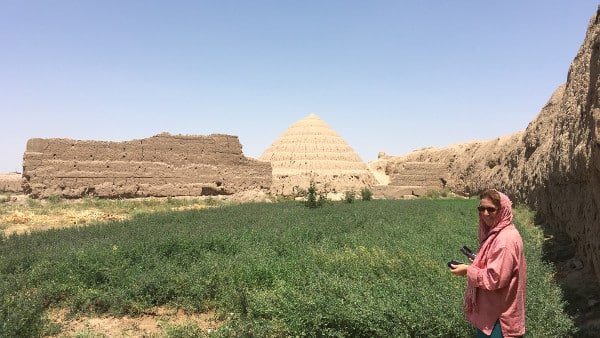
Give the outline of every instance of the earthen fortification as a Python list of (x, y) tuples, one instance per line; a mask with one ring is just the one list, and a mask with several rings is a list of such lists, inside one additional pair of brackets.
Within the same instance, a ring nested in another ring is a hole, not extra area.
[(260, 159), (271, 163), (273, 168), (273, 182), (271, 190), (274, 194), (289, 195), (308, 188), (312, 181), (319, 190), (337, 193), (349, 191), (359, 191), (363, 188), (374, 186), (375, 180), (366, 165), (342, 137), (337, 134), (333, 129), (315, 114), (311, 114), (305, 118), (296, 122), (285, 131), (262, 155)]
[(201, 136), (172, 135), (164, 133), (149, 138), (122, 142), (94, 141), (86, 141), (66, 139), (43, 139), (37, 138), (28, 140), (23, 162), (23, 191), (33, 197), (43, 198), (53, 196), (72, 198), (91, 196), (114, 198), (120, 197), (226, 195), (247, 190), (269, 190), (272, 180), (271, 167), (269, 163), (245, 157), (242, 152), (242, 146), (236, 136), (216, 134)]
[(476, 194), (486, 188), (494, 187), (504, 191), (516, 202), (527, 204), (536, 211), (539, 221), (550, 228), (566, 232), (574, 242), (578, 255), (594, 273), (600, 283), (600, 54), (600, 14), (596, 13), (590, 22), (584, 42), (569, 69), (566, 82), (556, 90), (536, 118), (521, 132), (484, 142), (475, 142), (438, 149), (423, 149), (401, 157), (384, 157), (370, 165), (389, 175), (391, 184), (402, 185), (399, 176), (407, 162), (436, 163), (447, 168), (445, 186), (458, 194), (471, 195)]

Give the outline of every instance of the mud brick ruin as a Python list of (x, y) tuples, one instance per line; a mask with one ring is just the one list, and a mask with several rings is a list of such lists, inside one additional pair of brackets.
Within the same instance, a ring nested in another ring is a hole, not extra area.
[(236, 136), (214, 134), (207, 136), (194, 136), (172, 135), (164, 133), (146, 139), (118, 142), (94, 141), (83, 141), (67, 139), (43, 139), (37, 138), (28, 140), (23, 162), (23, 191), (32, 197), (43, 198), (51, 196), (60, 196), (68, 198), (87, 196), (110, 197), (179, 196), (226, 195), (245, 190), (269, 190), (272, 182), (272, 172), (270, 163), (247, 158), (243, 155), (241, 144)]
[(375, 179), (365, 164), (345, 140), (336, 133), (328, 124), (315, 114), (311, 114), (291, 125), (263, 154), (260, 159), (271, 163), (273, 168), (273, 183), (270, 192), (280, 195), (290, 195), (296, 193), (300, 189), (307, 189), (312, 181), (319, 190), (332, 192), (359, 191), (363, 188), (371, 188), (375, 183)]

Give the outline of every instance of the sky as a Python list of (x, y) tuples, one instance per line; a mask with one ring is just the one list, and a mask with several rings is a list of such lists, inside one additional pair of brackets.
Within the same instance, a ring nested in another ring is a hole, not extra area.
[(0, 0), (0, 172), (22, 172), (22, 155), (29, 138), (68, 138), (82, 140), (122, 141), (145, 138), (161, 133), (200, 135), (219, 133), (239, 136), (245, 156), (257, 158), (292, 124), (314, 112), (326, 122), (367, 162), (376, 159), (379, 151), (398, 156), (423, 147), (440, 147), (476, 140), (486, 140), (524, 130), (567, 76), (568, 70), (584, 39), (587, 25), (600, 3), (586, 0), (425, 1), (283, 0), (155, 1), (113, 0)]

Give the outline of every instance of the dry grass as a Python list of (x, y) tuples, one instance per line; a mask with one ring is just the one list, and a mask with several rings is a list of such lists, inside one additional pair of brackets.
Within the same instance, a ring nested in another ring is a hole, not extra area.
[(75, 200), (68, 200), (55, 198), (46, 200), (34, 200), (22, 195), (1, 195), (0, 200), (0, 229), (5, 235), (26, 233), (51, 229), (86, 225), (112, 221), (126, 220), (139, 213), (145, 213), (202, 209), (207, 207), (215, 202), (203, 199), (179, 198), (146, 198), (138, 199), (106, 200), (87, 198)]

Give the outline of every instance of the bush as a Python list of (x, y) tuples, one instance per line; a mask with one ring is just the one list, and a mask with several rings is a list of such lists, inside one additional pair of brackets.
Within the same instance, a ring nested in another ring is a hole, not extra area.
[(326, 203), (327, 199), (325, 192), (319, 192), (316, 187), (315, 183), (311, 181), (309, 186), (307, 190), (306, 191), (306, 197), (305, 206), (309, 208), (316, 208), (321, 207)]
[(62, 202), (63, 200), (62, 196), (56, 195), (52, 195), (47, 198), (48, 203), (53, 204), (58, 204)]
[(345, 201), (348, 203), (353, 203), (356, 195), (354, 191), (346, 191), (345, 194)]
[(34, 199), (30, 197), (27, 198), (27, 203), (28, 207), (33, 208), (40, 208), (42, 204), (41, 203), (39, 200)]
[(373, 193), (371, 191), (368, 187), (364, 187), (361, 191), (360, 193), (361, 195), (361, 199), (364, 201), (368, 201), (372, 200)]
[(298, 186), (295, 186), (293, 189), (294, 195), (293, 193), (293, 197), (306, 197), (308, 191)]

